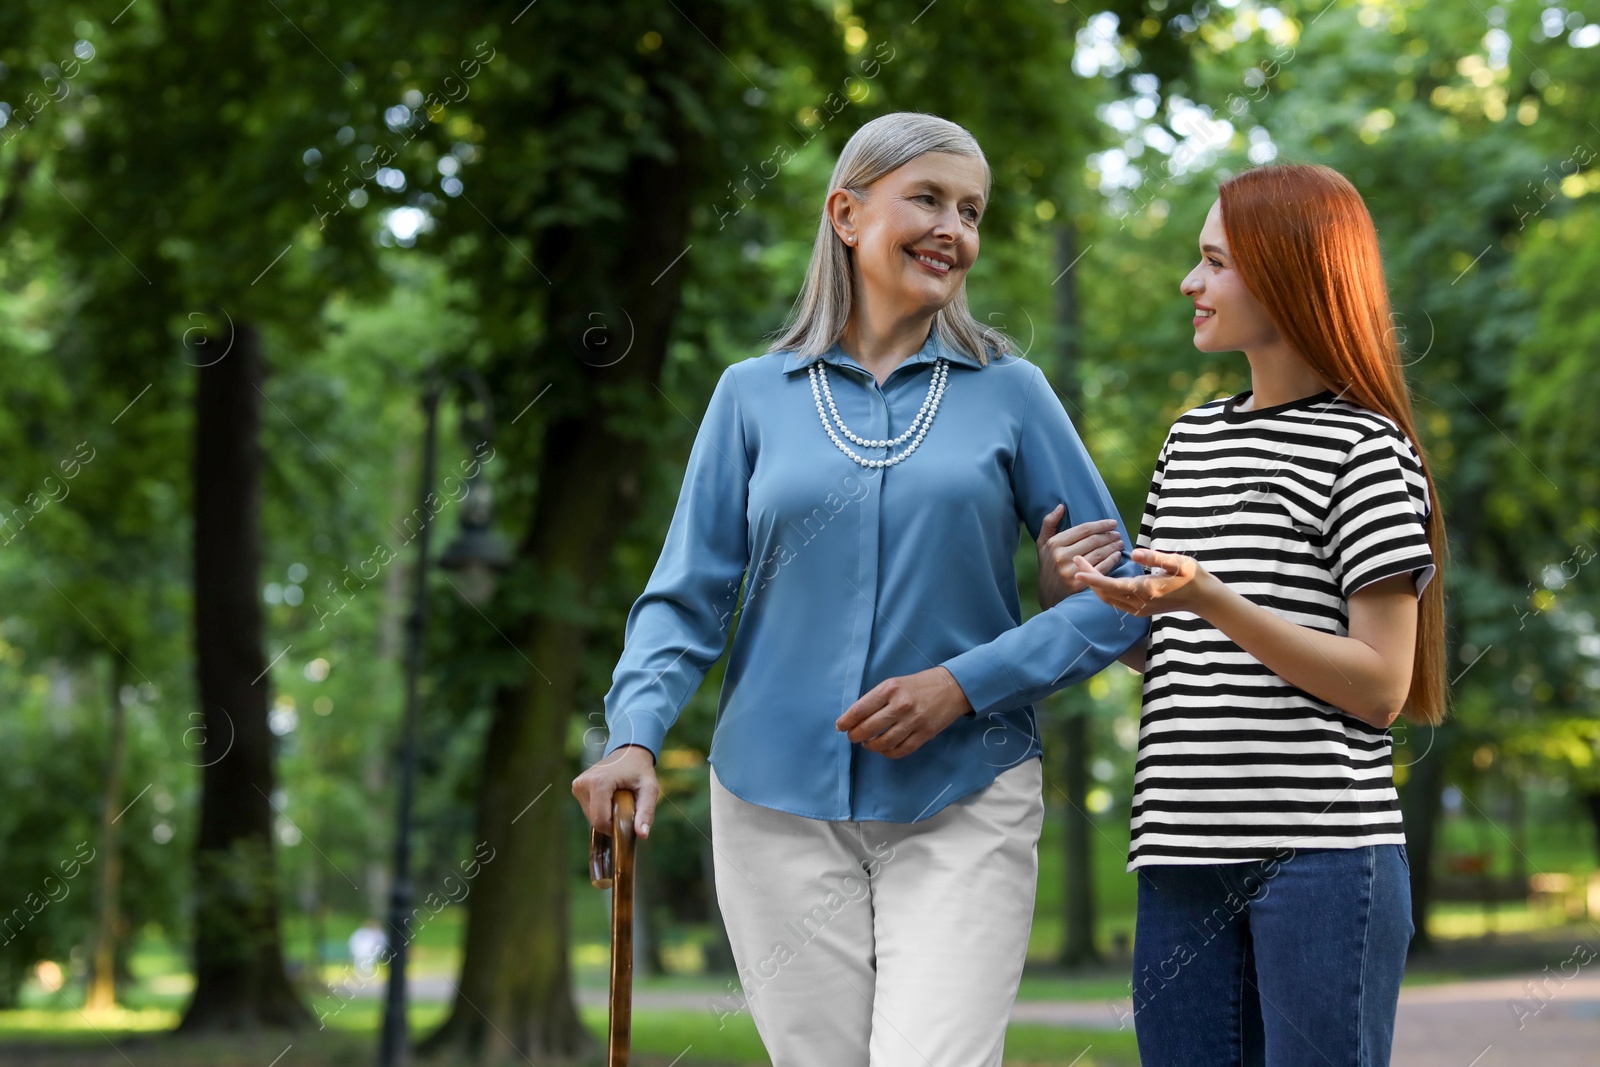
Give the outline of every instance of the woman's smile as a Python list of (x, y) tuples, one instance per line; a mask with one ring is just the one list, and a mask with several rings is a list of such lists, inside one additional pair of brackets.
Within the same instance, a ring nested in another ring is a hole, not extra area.
[(931, 273), (943, 277), (948, 275), (956, 264), (954, 258), (946, 254), (936, 252), (913, 249), (908, 249), (907, 254), (920, 265)]

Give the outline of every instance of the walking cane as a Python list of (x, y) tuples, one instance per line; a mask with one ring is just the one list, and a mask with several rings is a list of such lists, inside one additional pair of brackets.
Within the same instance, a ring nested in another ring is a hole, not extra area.
[(598, 889), (612, 888), (611, 955), (607, 1067), (628, 1067), (631, 1031), (632, 940), (635, 860), (635, 796), (631, 790), (617, 789), (613, 799), (613, 837), (591, 828), (590, 872), (592, 885)]

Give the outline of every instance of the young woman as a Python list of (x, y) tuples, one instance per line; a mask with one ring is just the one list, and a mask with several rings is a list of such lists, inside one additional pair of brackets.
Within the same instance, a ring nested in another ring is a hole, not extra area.
[(1079, 525), (1117, 512), (1049, 382), (968, 313), (963, 281), (975, 261), (992, 178), (981, 150), (965, 129), (933, 116), (900, 112), (868, 122), (847, 143), (831, 177), (806, 278), (791, 320), (770, 351), (723, 372), (699, 429), (663, 552), (627, 623), (624, 650), (605, 701), (610, 737), (600, 761), (572, 784), (592, 825), (608, 830), (614, 790), (637, 790), (639, 835), (645, 838), (660, 794), (653, 768), (668, 729), (723, 649), (736, 607), (739, 611), (709, 759), (716, 890), (748, 1005), (775, 1067), (865, 1067), (870, 1064), (998, 1066), (1031, 928), (1043, 803), (1034, 700), (1096, 673), (1143, 636), (1148, 626), (1088, 596), (1070, 597), (1021, 624), (1013, 562), (1019, 519), (1039, 538), (1044, 517), (1060, 506)]
[(1145, 673), (1128, 870), (1139, 873), (1133, 989), (1137, 1038), (1146, 1067), (1306, 1064), (1357, 1067), (1387, 1064), (1411, 923), (1408, 865), (1387, 729), (1398, 715), (1436, 724), (1444, 713), (1442, 582), (1443, 528), (1395, 343), (1376, 233), (1361, 197), (1346, 179), (1324, 166), (1286, 165), (1254, 169), (1224, 183), (1199, 236), (1201, 260), (1181, 284), (1195, 306), (1195, 345), (1202, 351), (1244, 351), (1250, 363), (1251, 390), (1195, 408), (1176, 420), (1159, 455), (1133, 559), (1151, 573), (1127, 579), (1097, 573), (1081, 555), (1060, 576), (1090, 587), (1107, 604), (1153, 622), (1147, 644), (1127, 658)]

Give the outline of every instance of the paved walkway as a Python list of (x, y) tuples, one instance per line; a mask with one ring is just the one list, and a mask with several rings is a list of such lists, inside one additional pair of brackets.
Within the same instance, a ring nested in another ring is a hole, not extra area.
[[(1459, 982), (1411, 988), (1402, 991), (1391, 1067), (1597, 1067), (1600, 1063), (1600, 977), (1570, 963), (1564, 972), (1576, 976), (1563, 980), (1561, 967), (1523, 977)], [(1132, 1007), (1126, 1000), (1098, 1002), (1018, 1002), (1012, 1021), (1095, 1029), (1115, 1029)]]
[[(1391, 1067), (1597, 1067), (1600, 1063), (1600, 976), (1569, 962), (1564, 973), (1559, 965), (1546, 972), (1515, 978), (1467, 981), (1411, 988), (1402, 991)], [(1115, 1029), (1131, 1009), (1130, 1001), (1017, 1003), (1012, 1021), (1093, 1029)]]
[[(1509, 978), (1457, 982), (1409, 988), (1402, 993), (1391, 1067), (1600, 1067), (1600, 959), (1581, 967), (1570, 961), (1565, 969), (1552, 964), (1547, 972)], [(1013, 1022), (1109, 1031), (1131, 1023), (1129, 1001), (1021, 1001), (1014, 1007)], [(707, 992), (638, 991), (634, 1007), (714, 1012), (736, 1009), (736, 1001)], [(412, 982), (413, 996), (421, 1000), (446, 999), (452, 991), (448, 980), (425, 978)], [(579, 992), (579, 1004), (604, 1006), (607, 997), (603, 990), (585, 989)]]
[[(1516, 978), (1456, 982), (1411, 988), (1402, 991), (1391, 1067), (1600, 1067), (1600, 974), (1587, 973), (1600, 965), (1600, 960), (1581, 969), (1571, 964), (1565, 970), (1577, 976), (1563, 980), (1560, 968)], [(1130, 1003), (1125, 1001), (1021, 1001), (1011, 1015), (1014, 1022), (1091, 1029), (1113, 1029), (1131, 1024)], [(701, 993), (639, 993), (634, 1006), (714, 1011), (732, 1004)], [(588, 991), (579, 999), (585, 1004), (605, 1004), (604, 992)]]
[(1573, 978), (1563, 980), (1560, 967), (1521, 978), (1472, 981), (1403, 990), (1394, 1051), (1393, 1067), (1594, 1067), (1600, 1063), (1600, 974), (1590, 973), (1600, 961), (1579, 970), (1574, 963), (1565, 969)]

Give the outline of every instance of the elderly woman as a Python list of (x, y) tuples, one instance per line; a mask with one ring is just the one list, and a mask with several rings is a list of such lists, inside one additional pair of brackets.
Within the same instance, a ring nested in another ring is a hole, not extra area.
[[(981, 149), (966, 129), (931, 115), (897, 112), (865, 124), (847, 143), (832, 174), (808, 271), (789, 323), (768, 352), (727, 367), (711, 395), (658, 564), (627, 620), (624, 650), (605, 701), (610, 736), (601, 759), (572, 783), (591, 824), (608, 832), (614, 790), (636, 791), (638, 835), (645, 838), (660, 793), (653, 768), (667, 731), (722, 651), (738, 616), (709, 759), (716, 889), (746, 997), (774, 1066), (998, 1065), (1031, 929), (1043, 804), (1034, 701), (1095, 674), (1145, 636), (1148, 625), (1088, 595), (1051, 595), (1055, 605), (1022, 624), (1013, 562), (1020, 520), (1045, 550), (1120, 577), (1144, 573), (1119, 553), (1127, 536), (1097, 472), (1045, 375), (969, 314), (964, 291), (993, 179)], [(1045, 567), (1044, 582), (1072, 582), (1072, 573)]]

